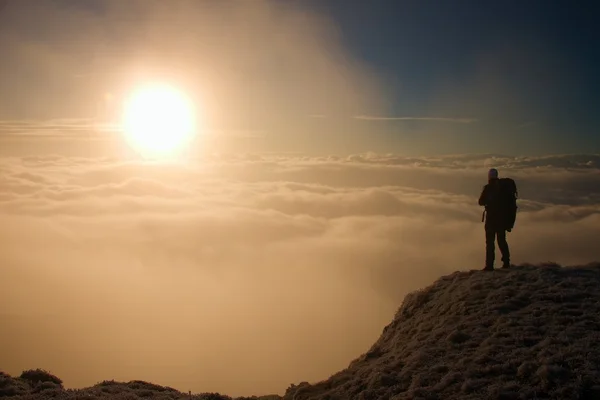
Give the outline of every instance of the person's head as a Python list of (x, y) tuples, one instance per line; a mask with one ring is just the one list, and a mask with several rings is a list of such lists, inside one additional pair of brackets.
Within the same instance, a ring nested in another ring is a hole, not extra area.
[(494, 168), (491, 168), (488, 172), (488, 181), (490, 181), (490, 182), (496, 179), (498, 179), (498, 170)]

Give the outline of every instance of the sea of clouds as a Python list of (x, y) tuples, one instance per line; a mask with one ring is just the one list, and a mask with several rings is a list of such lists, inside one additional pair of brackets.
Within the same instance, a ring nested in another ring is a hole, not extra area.
[(484, 259), (484, 234), (478, 198), (490, 166), (515, 179), (520, 192), (519, 211), (514, 231), (508, 235), (514, 263), (554, 261), (563, 264), (579, 264), (600, 260), (600, 155), (577, 155), (519, 158), (488, 155), (466, 155), (414, 158), (367, 153), (344, 157), (315, 157), (292, 154), (209, 155), (193, 162), (176, 163), (58, 156), (5, 157), (0, 159), (0, 298), (2, 367), (12, 373), (38, 367), (52, 370), (70, 386), (90, 385), (105, 379), (141, 379), (194, 391), (220, 391), (233, 395), (284, 391), (289, 383), (326, 378), (366, 350), (390, 320), (405, 295), (452, 271), (482, 268)]

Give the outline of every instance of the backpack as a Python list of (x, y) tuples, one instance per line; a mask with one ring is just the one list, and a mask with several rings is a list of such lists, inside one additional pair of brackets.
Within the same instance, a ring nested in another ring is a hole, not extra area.
[(518, 191), (514, 180), (510, 178), (500, 178), (499, 204), (502, 211), (502, 216), (505, 228), (509, 232), (513, 229), (516, 220)]

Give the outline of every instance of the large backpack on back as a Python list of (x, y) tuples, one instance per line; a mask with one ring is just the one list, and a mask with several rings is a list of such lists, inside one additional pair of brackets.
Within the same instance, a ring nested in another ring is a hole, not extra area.
[(500, 178), (500, 190), (499, 195), (505, 229), (510, 232), (513, 228), (516, 220), (518, 191), (514, 180), (510, 178)]

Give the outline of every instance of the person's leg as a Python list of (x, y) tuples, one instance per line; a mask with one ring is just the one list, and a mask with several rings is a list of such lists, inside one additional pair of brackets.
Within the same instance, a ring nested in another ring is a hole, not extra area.
[(499, 230), (497, 233), (498, 246), (502, 255), (503, 267), (509, 267), (510, 265), (510, 256), (509, 247), (506, 238), (506, 231), (504, 230)]
[(493, 269), (495, 257), (495, 230), (491, 226), (487, 225), (485, 226), (486, 248), (486, 254), (485, 269)]

